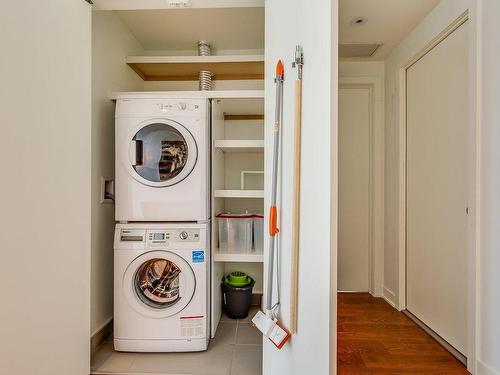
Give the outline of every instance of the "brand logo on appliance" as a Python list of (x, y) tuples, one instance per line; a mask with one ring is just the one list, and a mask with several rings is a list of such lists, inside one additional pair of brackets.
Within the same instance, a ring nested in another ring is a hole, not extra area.
[(187, 110), (197, 110), (199, 107), (199, 105), (188, 105), (184, 102), (180, 102), (178, 103), (161, 103), (157, 104), (157, 107), (163, 112), (167, 112), (173, 110), (178, 110), (182, 111)]
[(205, 252), (202, 250), (196, 250), (192, 251), (192, 262), (195, 263), (204, 263), (205, 261)]

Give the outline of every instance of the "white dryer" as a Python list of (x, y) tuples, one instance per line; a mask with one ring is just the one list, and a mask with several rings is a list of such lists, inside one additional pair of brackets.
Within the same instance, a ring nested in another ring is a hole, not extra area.
[(207, 224), (187, 224), (117, 224), (115, 232), (114, 254), (114, 346), (116, 351), (148, 352), (206, 351), (209, 339), (209, 311), (208, 307), (209, 285), (209, 254)]
[(209, 217), (209, 138), (208, 103), (206, 99), (173, 99), (159, 95), (154, 98), (139, 98), (122, 93), (116, 103), (115, 123), (116, 209), (115, 216), (117, 221), (206, 221)]

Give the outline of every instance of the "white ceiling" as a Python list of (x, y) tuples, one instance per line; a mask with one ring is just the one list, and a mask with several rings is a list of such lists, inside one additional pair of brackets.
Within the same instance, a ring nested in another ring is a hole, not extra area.
[[(370, 58), (363, 58), (363, 60), (384, 60), (390, 53), (417, 25), (437, 4), (441, 0), (340, 0), (339, 7), (339, 39), (341, 44), (360, 44), (383, 43), (382, 47)], [(366, 24), (362, 26), (352, 26), (350, 23), (352, 19), (357, 17), (363, 17), (367, 18)]]
[(207, 40), (212, 44), (215, 50), (237, 50), (264, 49), (264, 7), (252, 7), (251, 8), (199, 9), (193, 9), (115, 11), (120, 18), (146, 50), (157, 50), (192, 51), (197, 49), (196, 41), (201, 40)]

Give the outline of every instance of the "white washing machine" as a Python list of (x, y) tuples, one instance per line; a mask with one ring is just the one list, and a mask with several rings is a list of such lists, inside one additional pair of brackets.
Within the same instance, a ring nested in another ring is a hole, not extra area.
[(117, 221), (206, 221), (209, 217), (209, 122), (208, 118), (209, 108), (207, 99), (188, 99), (154, 98), (137, 98), (132, 95), (121, 94), (116, 104), (115, 120), (116, 188), (115, 216)]
[(169, 352), (202, 351), (207, 349), (209, 338), (209, 267), (208, 224), (148, 224), (117, 224), (115, 232), (114, 253), (114, 346), (116, 351), (145, 352)]

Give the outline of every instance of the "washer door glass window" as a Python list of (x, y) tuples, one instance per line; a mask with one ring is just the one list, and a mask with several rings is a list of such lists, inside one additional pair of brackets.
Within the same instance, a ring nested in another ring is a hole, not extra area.
[(197, 158), (197, 149), (195, 141), (192, 135), (185, 127), (178, 123), (172, 121), (162, 120), (155, 122), (150, 122), (141, 127), (133, 136), (130, 149), (130, 157), (134, 175), (139, 181), (151, 186), (157, 186), (161, 187), (173, 185), (185, 179), (191, 172), (194, 168)]
[(127, 268), (123, 276), (123, 291), (130, 305), (142, 315), (154, 318), (164, 318), (177, 314), (189, 305), (195, 293), (196, 287), (196, 280), (193, 270), (188, 262), (177, 254), (168, 251), (154, 250), (143, 254), (134, 259)]
[(137, 271), (135, 277), (135, 290), (140, 299), (146, 304), (151, 307), (160, 309), (172, 306), (179, 301), (180, 297), (179, 290), (179, 279), (181, 271), (179, 267), (174, 263), (168, 260), (159, 258), (154, 258), (143, 263)]

